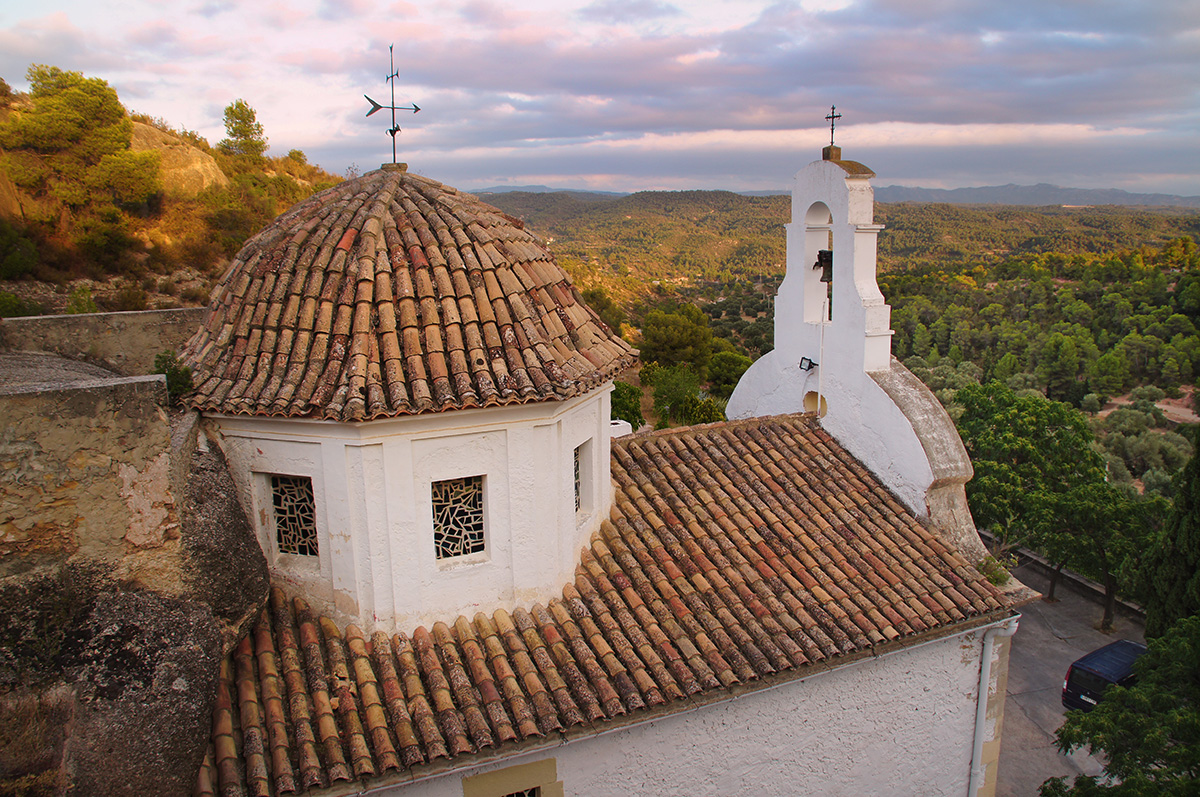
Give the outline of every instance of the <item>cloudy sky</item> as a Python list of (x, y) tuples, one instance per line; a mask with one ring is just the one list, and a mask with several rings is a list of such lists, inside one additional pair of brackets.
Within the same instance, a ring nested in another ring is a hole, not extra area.
[(392, 158), (386, 111), (367, 119), (365, 93), (387, 104), (388, 45), (395, 44), (397, 106), (416, 102), (422, 112), (400, 116), (399, 155), (413, 170), (467, 190), (505, 183), (614, 190), (713, 188), (747, 190), (780, 188), (829, 141), (824, 117), (834, 103), (843, 116), (836, 133), (845, 157), (865, 162), (879, 175), (875, 184), (944, 187), (1038, 183), (1200, 195), (1200, 3), (1196, 0), (526, 0), (288, 0), (0, 0), (0, 76), (21, 90), (29, 63), (51, 64), (108, 80), (129, 108), (199, 132), (214, 143), (223, 137), (222, 109), (239, 97), (256, 109), (276, 155), (297, 147), (330, 171), (369, 170)]

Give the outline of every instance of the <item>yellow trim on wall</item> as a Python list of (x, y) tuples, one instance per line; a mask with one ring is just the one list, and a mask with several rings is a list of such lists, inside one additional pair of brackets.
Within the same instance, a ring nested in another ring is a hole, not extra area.
[(563, 783), (557, 779), (556, 761), (553, 757), (543, 760), (509, 767), (491, 772), (464, 777), (462, 781), (464, 797), (502, 797), (534, 788), (540, 788), (540, 797), (564, 797)]

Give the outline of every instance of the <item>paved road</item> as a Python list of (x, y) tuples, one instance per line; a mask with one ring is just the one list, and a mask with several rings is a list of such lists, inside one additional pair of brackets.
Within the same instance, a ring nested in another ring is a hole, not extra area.
[[(1142, 624), (1118, 614), (1113, 633), (1104, 634), (1096, 630), (1102, 615), (1102, 607), (1059, 585), (1057, 603), (1038, 601), (1021, 608), (1022, 618), (1012, 646), (997, 788), (997, 797), (1028, 797), (1036, 794), (1041, 783), (1050, 777), (1100, 773), (1101, 763), (1081, 750), (1068, 757), (1058, 754), (1053, 733), (1061, 724), (1065, 713), (1060, 701), (1062, 683), (1067, 667), (1085, 653), (1120, 638), (1144, 641)], [(1030, 566), (1023, 566), (1014, 571), (1016, 577), (1032, 588), (1044, 593), (1049, 583)]]

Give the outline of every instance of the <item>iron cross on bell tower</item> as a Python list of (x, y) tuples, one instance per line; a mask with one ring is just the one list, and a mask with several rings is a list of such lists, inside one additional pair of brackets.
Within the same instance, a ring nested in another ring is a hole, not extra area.
[(830, 123), (830, 143), (827, 147), (823, 148), (822, 155), (822, 160), (841, 160), (841, 148), (834, 145), (834, 134), (836, 121), (842, 118), (841, 114), (836, 112), (836, 105), (831, 105), (830, 113), (825, 116), (825, 120)]

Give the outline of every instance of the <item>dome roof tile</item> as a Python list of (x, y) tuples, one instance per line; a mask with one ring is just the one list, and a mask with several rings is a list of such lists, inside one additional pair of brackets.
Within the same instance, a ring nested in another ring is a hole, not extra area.
[(190, 403), (198, 409), (233, 414), (320, 418), (348, 421), (567, 398), (594, 389), (631, 363), (636, 353), (591, 311), (543, 244), (514, 219), (467, 194), (405, 171), (385, 169), (342, 183), (295, 206), (246, 243), (213, 295), (205, 323), (182, 353), (197, 377)]

